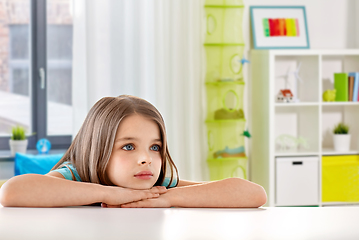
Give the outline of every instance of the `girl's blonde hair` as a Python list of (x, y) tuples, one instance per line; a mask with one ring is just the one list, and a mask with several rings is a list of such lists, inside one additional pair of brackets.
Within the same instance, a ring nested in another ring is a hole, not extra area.
[(112, 186), (114, 185), (107, 176), (106, 171), (113, 147), (118, 127), (121, 121), (126, 117), (134, 114), (138, 114), (156, 122), (160, 131), (162, 146), (160, 151), (162, 160), (160, 175), (154, 186), (160, 186), (163, 182), (167, 172), (170, 172), (170, 181), (167, 187), (170, 186), (175, 177), (178, 184), (178, 171), (169, 153), (167, 143), (167, 139), (164, 121), (160, 113), (152, 104), (145, 100), (134, 96), (126, 95), (121, 95), (117, 97), (105, 97), (99, 100), (90, 110), (84, 122), (75, 138), (67, 151), (58, 163), (54, 166), (52, 170), (57, 169), (63, 166), (64, 162), (70, 162), (76, 169), (82, 181)]

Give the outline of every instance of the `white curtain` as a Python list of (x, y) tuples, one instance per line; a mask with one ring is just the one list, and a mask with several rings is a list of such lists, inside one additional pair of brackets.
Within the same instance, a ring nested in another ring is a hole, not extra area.
[(170, 152), (179, 170), (181, 179), (198, 180), (208, 180), (205, 154), (204, 117), (205, 108), (204, 89), (203, 29), (202, 25), (204, 0), (74, 0), (73, 16), (74, 20), (73, 67), (73, 83), (74, 135), (77, 133), (88, 111), (97, 100), (104, 96), (117, 96), (121, 94), (128, 94), (141, 97), (153, 103), (163, 115), (166, 125)]

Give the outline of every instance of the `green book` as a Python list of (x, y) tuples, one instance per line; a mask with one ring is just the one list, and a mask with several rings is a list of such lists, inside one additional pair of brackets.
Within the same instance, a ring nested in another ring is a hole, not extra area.
[(347, 102), (348, 100), (348, 77), (347, 73), (334, 73), (334, 87), (336, 90), (336, 97), (335, 101)]

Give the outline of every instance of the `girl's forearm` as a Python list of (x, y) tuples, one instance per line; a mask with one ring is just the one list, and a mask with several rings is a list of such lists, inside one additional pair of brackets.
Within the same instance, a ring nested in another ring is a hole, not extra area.
[(231, 178), (223, 180), (195, 185), (174, 188), (169, 190), (165, 195), (168, 197), (172, 207), (211, 207), (215, 208), (220, 207), (236, 208), (241, 207), (260, 207), (266, 203), (266, 193), (263, 187), (249, 181), (238, 178)]
[(87, 205), (98, 202), (102, 202), (105, 195), (104, 187), (102, 185), (90, 183), (71, 181), (54, 177), (34, 174), (27, 174), (14, 177), (6, 182), (2, 187), (0, 191), (0, 204), (7, 207), (51, 207)]

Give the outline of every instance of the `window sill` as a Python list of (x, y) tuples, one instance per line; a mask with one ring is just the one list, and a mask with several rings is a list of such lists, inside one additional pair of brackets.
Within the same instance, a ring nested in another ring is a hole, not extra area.
[[(10, 150), (0, 150), (0, 162), (3, 161), (14, 161), (14, 158), (11, 154)], [(64, 153), (68, 150), (66, 149), (54, 149), (49, 151), (49, 154), (57, 154)], [(30, 154), (37, 155), (38, 153), (38, 151), (34, 149), (30, 149), (25, 153)]]

